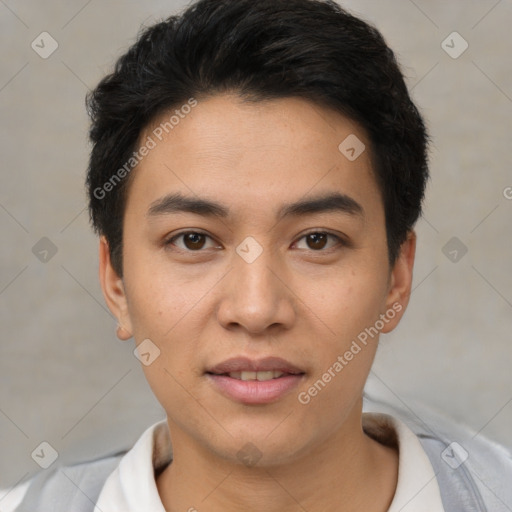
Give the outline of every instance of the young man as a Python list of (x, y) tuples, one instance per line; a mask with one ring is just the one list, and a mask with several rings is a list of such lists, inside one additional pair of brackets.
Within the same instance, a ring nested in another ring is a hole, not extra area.
[(414, 224), (419, 216), (427, 177), (427, 135), (422, 117), (412, 102), (394, 56), (377, 30), (326, 0), (200, 0), (181, 14), (146, 30), (89, 97), (93, 144), (87, 180), (92, 222), (100, 237), (100, 279), (106, 302), (118, 321), (118, 338), (135, 340), (148, 382), (167, 414), (167, 419), (149, 428), (128, 453), (44, 473), (25, 486), (19, 510), (94, 511), (317, 511), (414, 512), (512, 510), (510, 453), (480, 438), (462, 445), (463, 432), (430, 420), (424, 424), (384, 406), (363, 414), (363, 390), (376, 352), (379, 335), (393, 330), (403, 315), (410, 297), (415, 248)]

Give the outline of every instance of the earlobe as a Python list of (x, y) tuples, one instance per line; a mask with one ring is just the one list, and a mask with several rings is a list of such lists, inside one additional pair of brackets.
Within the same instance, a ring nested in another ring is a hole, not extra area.
[(119, 324), (118, 323), (116, 330), (116, 334), (118, 338), (122, 341), (124, 341), (128, 340), (132, 337), (132, 333)]
[(118, 320), (117, 335), (120, 340), (128, 340), (133, 336), (131, 322), (128, 311), (127, 300), (125, 292), (123, 280), (117, 273), (112, 265), (109, 246), (106, 238), (102, 236), (99, 243), (99, 278), (105, 300), (111, 312)]
[(386, 313), (393, 311), (392, 317), (385, 327), (382, 331), (384, 333), (392, 331), (397, 326), (407, 307), (411, 292), (416, 245), (416, 233), (412, 230), (408, 233), (406, 241), (402, 244), (399, 254), (391, 272), (389, 288), (385, 304)]

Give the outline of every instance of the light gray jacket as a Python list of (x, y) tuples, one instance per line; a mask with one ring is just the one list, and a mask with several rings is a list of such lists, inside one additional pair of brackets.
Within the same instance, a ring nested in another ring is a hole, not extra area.
[[(445, 512), (512, 512), (512, 455), (509, 450), (463, 427), (457, 426), (429, 410), (415, 406), (413, 412), (365, 396), (364, 410), (389, 414), (403, 421), (417, 436), (427, 454), (436, 473)], [(93, 461), (69, 466), (42, 473), (34, 477), (23, 499), (15, 512), (92, 512), (105, 481), (117, 465), (125, 452)]]

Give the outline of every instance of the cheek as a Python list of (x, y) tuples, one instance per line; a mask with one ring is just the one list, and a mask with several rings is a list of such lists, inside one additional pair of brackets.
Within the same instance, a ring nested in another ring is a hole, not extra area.
[(133, 268), (132, 272), (126, 275), (126, 288), (128, 299), (128, 308), (133, 327), (134, 336), (136, 340), (153, 337), (157, 339), (163, 339), (171, 336), (174, 329), (191, 312), (200, 305), (201, 299), (209, 282), (209, 279), (191, 278), (186, 278), (184, 273), (170, 272), (170, 268), (160, 269), (156, 264), (142, 265)]
[[(174, 385), (173, 376), (180, 382), (184, 379), (189, 379), (195, 357), (207, 314), (204, 310), (206, 303), (205, 292), (213, 286), (208, 275), (201, 278), (187, 276), (183, 273), (171, 272), (168, 267), (161, 269), (156, 265), (133, 265), (130, 272), (125, 273), (125, 287), (128, 299), (128, 308), (133, 330), (133, 335), (138, 345), (148, 339), (157, 346), (159, 354), (151, 365), (142, 367), (152, 388), (163, 386), (167, 388)], [(215, 275), (211, 280), (215, 282)]]
[[(340, 426), (354, 403), (360, 396), (373, 362), (378, 344), (378, 336), (373, 329), (381, 314), (387, 281), (377, 272), (352, 270), (341, 278), (339, 283), (332, 279), (316, 285), (317, 292), (311, 294), (311, 309), (322, 321), (322, 333), (316, 333), (316, 349), (312, 355), (316, 360), (314, 372), (302, 388), (298, 400), (310, 420), (316, 423), (316, 427), (319, 431)], [(332, 421), (325, 423), (325, 411), (330, 411)], [(323, 332), (330, 333), (326, 337)]]
[(130, 304), (130, 315), (132, 319), (134, 339), (141, 348), (148, 338), (157, 356), (147, 365), (142, 358), (141, 365), (147, 381), (157, 399), (166, 410), (178, 409), (185, 410), (190, 407), (190, 396), (185, 389), (191, 388), (190, 383), (196, 374), (194, 370), (201, 327), (194, 319), (198, 316), (194, 315), (200, 295), (185, 287), (186, 293), (181, 293), (179, 287), (171, 286), (163, 279), (155, 279), (154, 283), (140, 281), (130, 289), (134, 298)]
[(336, 349), (341, 349), (348, 342), (357, 337), (360, 332), (375, 324), (382, 310), (386, 295), (386, 277), (381, 270), (374, 268), (353, 268), (329, 275), (319, 279), (310, 280), (299, 295), (307, 298), (305, 301), (306, 305), (321, 322), (330, 340), (336, 340)]

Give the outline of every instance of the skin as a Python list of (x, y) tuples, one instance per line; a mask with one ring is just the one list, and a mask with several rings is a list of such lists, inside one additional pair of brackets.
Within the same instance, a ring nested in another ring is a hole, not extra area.
[[(296, 97), (256, 103), (243, 103), (237, 95), (223, 94), (204, 99), (149, 153), (133, 173), (124, 217), (123, 278), (119, 277), (111, 265), (107, 240), (100, 239), (100, 280), (107, 304), (120, 323), (118, 334), (123, 340), (133, 336), (137, 344), (148, 338), (162, 351), (152, 364), (142, 367), (151, 388), (166, 411), (175, 458), (156, 481), (165, 510), (252, 511), (387, 511), (395, 492), (398, 467), (398, 452), (371, 439), (362, 429), (362, 392), (377, 349), (377, 335), (306, 405), (299, 402), (298, 393), (311, 387), (363, 331), (398, 303), (403, 307), (380, 331), (386, 333), (395, 328), (406, 308), (410, 296), (416, 235), (411, 231), (393, 268), (388, 263), (383, 201), (372, 171), (369, 140), (360, 126), (337, 113)], [(278, 355), (305, 371), (300, 385), (272, 404), (248, 405), (236, 402), (216, 391), (204, 373), (206, 369), (236, 355), (258, 358)], [(362, 206), (363, 216), (334, 210), (276, 219), (276, 213), (283, 205), (333, 192), (345, 193)], [(148, 214), (150, 207), (167, 194), (178, 193), (220, 202), (231, 212), (224, 219), (187, 212)], [(349, 134), (355, 134), (368, 148), (354, 161), (349, 161), (337, 148)], [(249, 264), (235, 250), (248, 235), (256, 239), (264, 252)], [(236, 454), (249, 442), (262, 454), (253, 467), (243, 465)], [(311, 232), (329, 232), (341, 238), (320, 237), (316, 244), (304, 236)], [(185, 237), (169, 240), (186, 230), (207, 235), (190, 241)], [(142, 141), (157, 124), (158, 120), (141, 137)]]

